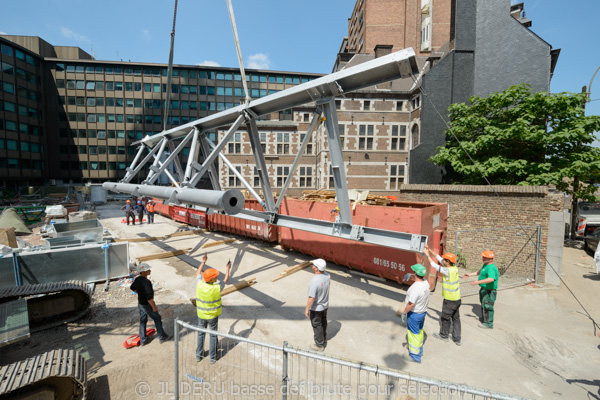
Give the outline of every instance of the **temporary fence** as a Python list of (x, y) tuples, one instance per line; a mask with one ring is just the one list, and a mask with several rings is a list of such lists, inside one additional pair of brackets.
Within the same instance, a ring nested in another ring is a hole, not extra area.
[[(287, 341), (281, 346), (258, 342), (245, 337), (207, 330), (176, 319), (175, 328), (175, 382), (174, 389), (175, 399), (190, 399), (194, 398), (217, 399), (369, 399), (522, 399), (514, 396), (471, 387), (461, 384), (417, 376), (400, 371), (343, 359), (288, 346)], [(217, 361), (212, 364), (208, 355), (210, 334), (218, 336)], [(204, 353), (197, 359), (197, 340), (199, 331), (205, 333)]]
[[(481, 253), (486, 250), (492, 250), (495, 254), (494, 264), (498, 267), (500, 275), (498, 282), (499, 289), (516, 286), (538, 281), (541, 247), (541, 225), (525, 226), (464, 230), (456, 231), (455, 240), (455, 250), (458, 266), (472, 270), (478, 270), (482, 265)], [(466, 290), (461, 290), (463, 295), (478, 291), (479, 287), (465, 287)]]

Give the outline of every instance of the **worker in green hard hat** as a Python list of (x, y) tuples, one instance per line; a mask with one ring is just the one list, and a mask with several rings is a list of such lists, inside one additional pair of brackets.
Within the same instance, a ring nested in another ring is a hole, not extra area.
[(404, 310), (402, 316), (402, 320), (407, 322), (407, 338), (410, 361), (420, 363), (423, 352), (424, 331), (423, 330), (424, 322), (427, 310), (430, 293), (430, 284), (424, 279), (427, 273), (426, 267), (420, 264), (416, 264), (410, 267), (415, 274), (415, 281), (410, 287), (407, 292)]

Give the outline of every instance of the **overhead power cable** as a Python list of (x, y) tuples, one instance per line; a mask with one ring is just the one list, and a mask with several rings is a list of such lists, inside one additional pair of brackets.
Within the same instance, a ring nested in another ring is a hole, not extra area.
[[(447, 127), (447, 131), (452, 135), (479, 173), (498, 199), (504, 208), (524, 233), (527, 238), (536, 249), (541, 257), (552, 270), (584, 311), (586, 316), (593, 322), (594, 336), (598, 335), (596, 330), (600, 329), (600, 326), (594, 319), (575, 294), (560, 275), (533, 241), (531, 236), (528, 235), (525, 229), (518, 220), (512, 211), (508, 207), (481, 169), (479, 165), (472, 157), (455, 134), (453, 130), (449, 125), (447, 120), (444, 118), (421, 85), (421, 92), (429, 102), (439, 117)], [(411, 76), (416, 86), (418, 83), (411, 74)]]

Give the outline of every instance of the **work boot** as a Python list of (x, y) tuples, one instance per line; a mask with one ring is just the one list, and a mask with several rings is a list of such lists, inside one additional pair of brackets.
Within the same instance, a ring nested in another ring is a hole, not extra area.
[(325, 347), (322, 347), (315, 344), (311, 344), (310, 348), (315, 351), (322, 352), (325, 350)]
[(461, 346), (461, 342), (459, 339), (458, 341), (454, 341), (454, 342), (457, 346)]
[(449, 341), (448, 337), (442, 337), (439, 333), (435, 332), (432, 335), (434, 338), (444, 341), (448, 342)]
[(478, 327), (484, 329), (493, 329), (493, 326), (491, 326), (485, 323), (480, 323), (482, 324), (478, 324)]

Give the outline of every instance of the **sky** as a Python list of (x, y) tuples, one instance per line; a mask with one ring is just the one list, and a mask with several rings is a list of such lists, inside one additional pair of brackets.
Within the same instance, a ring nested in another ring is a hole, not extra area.
[[(80, 0), (1, 0), (0, 32), (13, 35), (38, 36), (54, 45), (80, 47), (100, 60), (117, 60), (141, 62), (168, 63), (175, 0), (104, 0), (100, 1)], [(245, 68), (330, 74), (342, 40), (347, 34), (347, 24), (356, 0), (232, 0)], [(524, 0), (526, 17), (533, 21), (532, 31), (561, 52), (551, 85), (551, 92), (580, 92), (583, 86), (588, 85), (595, 71), (600, 65), (600, 30), (597, 17), (600, 13), (600, 0), (579, 0), (575, 2), (560, 0)], [(198, 64), (231, 67), (239, 67), (226, 0), (179, 0), (175, 34), (174, 63), (186, 65)], [(600, 115), (600, 71), (591, 89), (591, 102), (587, 104), (586, 115)]]

